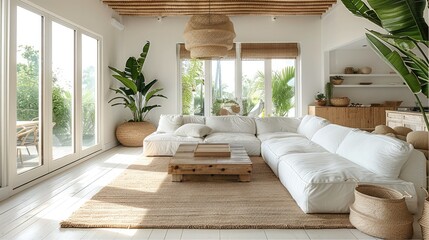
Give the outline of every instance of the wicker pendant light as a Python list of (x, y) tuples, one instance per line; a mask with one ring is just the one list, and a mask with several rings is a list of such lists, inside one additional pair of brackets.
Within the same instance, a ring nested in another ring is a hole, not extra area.
[(209, 3), (209, 14), (192, 16), (186, 25), (184, 33), (185, 43), (185, 48), (190, 51), (191, 58), (204, 59), (220, 58), (225, 56), (228, 50), (231, 50), (233, 46), (233, 40), (236, 36), (234, 30), (233, 24), (227, 16), (218, 14), (210, 14), (210, 0)]

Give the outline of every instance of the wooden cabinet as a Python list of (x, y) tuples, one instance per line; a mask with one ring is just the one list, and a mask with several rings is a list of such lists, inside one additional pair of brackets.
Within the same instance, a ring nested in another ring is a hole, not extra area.
[[(397, 126), (401, 126), (410, 128), (414, 130), (415, 131), (428, 131), (428, 129), (426, 128), (422, 113), (418, 112), (395, 111), (386, 111), (386, 125), (393, 128)], [(428, 113), (425, 114), (429, 117)]]
[(315, 115), (324, 118), (328, 120), (332, 123), (344, 126), (363, 129), (366, 130), (373, 130), (377, 125), (386, 124), (386, 110), (395, 110), (395, 107), (344, 107), (322, 106), (309, 106), (308, 111), (310, 115)]

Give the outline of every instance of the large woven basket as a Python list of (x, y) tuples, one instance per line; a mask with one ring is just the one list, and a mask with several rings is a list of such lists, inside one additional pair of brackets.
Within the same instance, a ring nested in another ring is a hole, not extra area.
[(156, 130), (155, 126), (149, 122), (125, 122), (127, 123), (120, 124), (116, 129), (116, 136), (118, 140), (123, 146), (132, 147), (139, 147), (143, 145), (143, 141), (145, 137), (152, 133)]
[(412, 237), (413, 233), (413, 218), (406, 205), (404, 195), (397, 191), (392, 189), (373, 185), (359, 185), (354, 189), (355, 201), (350, 207), (350, 222), (359, 230), (367, 234), (380, 238), (407, 239)]
[(429, 239), (429, 195), (426, 189), (424, 189), (426, 193), (426, 196), (423, 207), (423, 212), (421, 217), (418, 222), (419, 222), (420, 226), (421, 226), (422, 234), (423, 239)]

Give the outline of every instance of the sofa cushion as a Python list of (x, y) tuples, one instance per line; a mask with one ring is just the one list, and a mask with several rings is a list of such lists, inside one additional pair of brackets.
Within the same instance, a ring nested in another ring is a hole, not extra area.
[(324, 152), (326, 153), (308, 153), (292, 154), (281, 157), (278, 168), (280, 181), (286, 187), (301, 209), (307, 213), (344, 213), (349, 212), (349, 205), (354, 201), (354, 189), (357, 184), (353, 181), (345, 181), (352, 178), (364, 184), (371, 184), (380, 185), (398, 190), (403, 193), (406, 192), (414, 196), (411, 198), (407, 198), (406, 201), (409, 210), (415, 213), (417, 210), (417, 204), (416, 191), (413, 183), (398, 179), (394, 179), (381, 176), (370, 171), (365, 168), (346, 159), (336, 154)]
[(212, 133), (207, 136), (206, 137), (204, 141), (204, 142), (211, 143), (227, 143), (240, 145), (244, 147), (248, 155), (255, 156), (261, 155), (260, 154), (261, 143), (255, 136), (255, 135), (247, 133), (228, 133), (222, 132), (224, 133)]
[(345, 158), (357, 164), (362, 166), (371, 171), (380, 175), (395, 178), (399, 176), (402, 166), (407, 160), (413, 148), (412, 145), (398, 139), (387, 136), (375, 134), (371, 134), (367, 132), (359, 130), (353, 130), (348, 134), (340, 145), (336, 153)]
[(213, 133), (223, 132), (226, 133), (247, 133), (255, 135), (256, 133), (256, 127), (254, 119), (252, 118), (241, 116), (213, 116), (206, 118), (206, 125), (210, 127)]
[(297, 136), (299, 137), (280, 138), (276, 138), (265, 141), (262, 143), (261, 150), (262, 156), (266, 162), (270, 167), (275, 174), (278, 175), (278, 164), (281, 157), (290, 154), (299, 153), (322, 152), (327, 152), (324, 148), (313, 142), (304, 137)]
[(287, 132), (269, 132), (267, 133), (259, 134), (257, 135), (258, 139), (262, 142), (270, 139), (277, 138), (297, 137), (301, 137), (305, 138), (305, 136), (297, 133)]
[(192, 123), (205, 124), (205, 118), (204, 116), (194, 115), (183, 115), (183, 124)]
[(156, 132), (144, 138), (143, 145), (143, 155), (148, 156), (173, 156), (175, 153), (180, 143), (196, 143), (203, 142), (203, 138), (199, 138), (189, 137), (178, 136), (173, 133), (162, 133)]
[(296, 133), (298, 127), (300, 123), (300, 119), (296, 118), (280, 117), (268, 117), (264, 118), (256, 118), (255, 121), (257, 129), (257, 135), (261, 134), (277, 132), (289, 132)]
[(187, 123), (189, 124), (185, 124), (180, 127), (174, 132), (176, 136), (190, 137), (194, 137), (199, 138), (203, 137), (207, 135), (211, 132), (211, 129), (207, 126), (203, 124), (193, 123)]
[(327, 150), (332, 153), (336, 152), (339, 146), (349, 132), (353, 130), (353, 128), (346, 127), (334, 124), (330, 124), (320, 129), (315, 133), (311, 139), (314, 142), (325, 148)]
[(309, 139), (311, 139), (316, 132), (330, 123), (329, 121), (323, 118), (311, 115), (307, 115), (301, 120), (300, 124), (297, 129), (297, 133), (304, 135)]
[(159, 123), (158, 125), (157, 132), (171, 133), (173, 132), (183, 124), (183, 117), (182, 115), (170, 114), (162, 114), (160, 117)]

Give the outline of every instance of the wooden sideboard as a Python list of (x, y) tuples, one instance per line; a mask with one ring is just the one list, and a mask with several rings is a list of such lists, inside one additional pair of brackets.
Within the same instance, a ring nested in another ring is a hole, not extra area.
[[(386, 111), (386, 125), (393, 128), (399, 126), (407, 127), (412, 129), (415, 131), (428, 131), (428, 130), (425, 124), (422, 113), (418, 112), (404, 111)], [(429, 117), (429, 112), (425, 114)]]
[(315, 115), (324, 118), (328, 120), (332, 123), (344, 126), (355, 128), (359, 128), (365, 130), (372, 130), (378, 125), (386, 125), (386, 110), (396, 110), (396, 107), (345, 107), (323, 106), (309, 106), (308, 111), (309, 115)]

